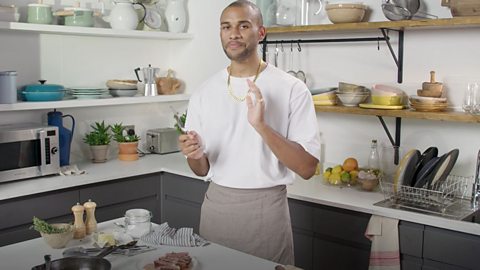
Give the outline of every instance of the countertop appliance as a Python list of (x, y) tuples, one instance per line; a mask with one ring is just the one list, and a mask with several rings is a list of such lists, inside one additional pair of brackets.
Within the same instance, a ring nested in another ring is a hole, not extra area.
[(147, 130), (147, 144), (146, 146), (148, 151), (152, 153), (163, 154), (175, 152), (179, 152), (178, 139), (179, 134), (176, 129), (172, 128), (160, 128), (154, 129)]
[(23, 124), (0, 125), (0, 182), (4, 182), (47, 175), (60, 173), (59, 145), (58, 128), (53, 126), (45, 126), (38, 124), (27, 123)]

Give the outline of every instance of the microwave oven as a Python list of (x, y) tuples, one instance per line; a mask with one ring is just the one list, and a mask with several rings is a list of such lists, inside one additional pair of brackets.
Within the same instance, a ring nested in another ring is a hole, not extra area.
[(37, 124), (13, 124), (11, 125), (0, 125), (0, 182), (4, 182), (53, 174), (56, 174), (60, 172), (58, 127), (52, 126), (44, 126)]

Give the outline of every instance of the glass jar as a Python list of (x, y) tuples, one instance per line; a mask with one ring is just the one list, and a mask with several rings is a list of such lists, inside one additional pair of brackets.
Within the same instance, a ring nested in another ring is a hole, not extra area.
[(152, 214), (150, 211), (143, 209), (131, 209), (125, 212), (125, 233), (131, 236), (132, 238), (137, 239), (151, 232), (151, 222)]

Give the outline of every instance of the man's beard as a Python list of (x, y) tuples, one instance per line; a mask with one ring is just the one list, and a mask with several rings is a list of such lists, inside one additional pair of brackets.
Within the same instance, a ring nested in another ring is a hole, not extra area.
[(243, 51), (239, 54), (237, 55), (233, 55), (230, 53), (228, 51), (224, 46), (223, 49), (226, 55), (230, 60), (234, 61), (238, 61), (240, 62), (247, 59), (252, 55), (253, 51), (253, 50), (247, 47), (245, 47)]

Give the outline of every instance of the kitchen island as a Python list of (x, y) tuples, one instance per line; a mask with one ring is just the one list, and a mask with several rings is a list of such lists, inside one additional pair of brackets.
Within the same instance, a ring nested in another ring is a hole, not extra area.
[[(234, 269), (242, 270), (246, 269), (265, 270), (273, 270), (277, 264), (269, 261), (212, 243), (203, 247), (186, 247), (160, 246), (156, 249), (148, 252), (131, 256), (112, 254), (106, 257), (112, 264), (112, 269), (119, 270), (142, 270), (144, 265), (148, 263), (152, 263), (154, 258), (157, 258), (169, 252), (187, 252), (192, 256), (193, 264), (192, 270), (199, 270), (203, 269), (214, 270)], [(43, 255), (50, 254), (53, 260), (62, 258), (62, 253), (64, 249), (53, 249), (48, 246), (41, 237), (34, 239), (6, 246), (0, 248), (0, 269), (17, 270), (25, 270), (44, 263)], [(68, 243), (66, 248), (81, 246), (86, 247), (92, 247), (93, 241), (91, 236), (87, 236), (84, 240), (72, 240)], [(98, 225), (98, 231), (112, 231), (114, 228), (113, 222), (118, 221), (122, 222), (121, 219), (102, 223)]]
[[(109, 182), (124, 178), (162, 172), (166, 172), (177, 175), (205, 181), (205, 179), (194, 175), (189, 168), (182, 154), (176, 153), (164, 155), (148, 155), (135, 162), (127, 162), (113, 159), (101, 164), (95, 164), (88, 162), (78, 164), (79, 169), (85, 170), (85, 174), (69, 176), (50, 176), (20, 181), (4, 183), (0, 185), (0, 201), (56, 190), (104, 182)], [(341, 187), (328, 185), (323, 181), (321, 176), (315, 176), (307, 181), (299, 178), (295, 180), (294, 184), (288, 187), (288, 197), (293, 199), (370, 214), (394, 218), (402, 220), (431, 226), (480, 236), (480, 224), (463, 221), (459, 221), (430, 215), (375, 206), (374, 203), (381, 201), (385, 198), (380, 191), (374, 192), (367, 192), (355, 187)]]

